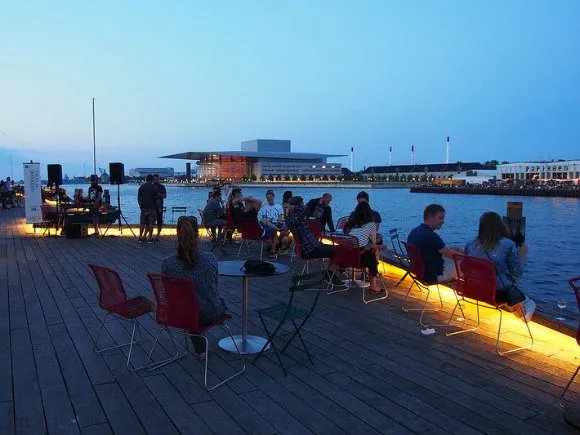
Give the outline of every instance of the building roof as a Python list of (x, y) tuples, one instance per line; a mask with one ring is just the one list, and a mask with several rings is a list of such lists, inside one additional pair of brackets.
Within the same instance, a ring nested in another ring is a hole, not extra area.
[(199, 160), (208, 155), (216, 155), (242, 157), (257, 158), (286, 159), (295, 160), (308, 160), (335, 157), (343, 157), (347, 155), (313, 153), (291, 152), (264, 152), (242, 151), (205, 151), (190, 151), (192, 152), (187, 152), (163, 156), (159, 157), (162, 158), (181, 159), (194, 160)]
[(452, 172), (485, 169), (481, 163), (477, 162), (456, 162), (454, 163), (442, 163), (420, 164), (402, 165), (380, 166), (371, 166), (362, 171), (363, 174), (390, 173), (403, 173), (436, 172)]

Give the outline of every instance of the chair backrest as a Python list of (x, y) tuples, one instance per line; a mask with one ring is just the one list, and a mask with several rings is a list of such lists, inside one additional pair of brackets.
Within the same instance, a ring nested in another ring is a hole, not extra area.
[(307, 219), (305, 222), (307, 227), (312, 233), (317, 240), (321, 240), (323, 233), (323, 227), (321, 222), (315, 219)]
[[(570, 286), (573, 290), (575, 294), (578, 306), (579, 312), (580, 310), (580, 276), (570, 279), (568, 282)], [(576, 337), (578, 345), (580, 345), (580, 326), (579, 324), (577, 331)]]
[(334, 248), (333, 263), (341, 266), (356, 267), (360, 267), (360, 263), (361, 251), (356, 237), (352, 236), (342, 236), (337, 238), (332, 238), (332, 242), (337, 244)]
[(111, 269), (101, 266), (93, 264), (88, 265), (92, 270), (100, 290), (99, 303), (100, 307), (109, 311), (114, 310), (115, 307), (127, 301), (127, 296), (122, 282), (118, 273)]
[(242, 239), (251, 240), (260, 240), (261, 238), (262, 230), (257, 220), (245, 218), (240, 220), (240, 228), (242, 235)]
[(405, 242), (401, 242), (405, 248), (409, 260), (408, 271), (411, 277), (423, 283), (425, 269), (422, 257), (420, 251), (414, 246)]
[(232, 230), (236, 228), (236, 226), (233, 215), (232, 205), (231, 203), (226, 205), (225, 213), (226, 219), (226, 224), (227, 228)]
[(457, 275), (457, 283), (455, 289), (458, 294), (468, 298), (483, 302), (492, 305), (497, 305), (496, 296), (496, 271), (494, 263), (488, 259), (479, 257), (457, 254), (452, 256), (456, 267)]
[(151, 283), (156, 300), (157, 305), (156, 310), (156, 319), (158, 324), (187, 330), (193, 333), (199, 332), (199, 302), (196, 290), (195, 285), (191, 279), (186, 277), (180, 276), (157, 274), (151, 273), (147, 275)]
[(339, 218), (336, 225), (336, 230), (344, 230), (346, 224), (349, 218), (349, 216), (344, 216), (340, 218)]
[(394, 228), (389, 230), (389, 234), (391, 241), (392, 246), (394, 251), (396, 255), (404, 257), (405, 255), (405, 251), (402, 246), (399, 237), (398, 232), (396, 228)]

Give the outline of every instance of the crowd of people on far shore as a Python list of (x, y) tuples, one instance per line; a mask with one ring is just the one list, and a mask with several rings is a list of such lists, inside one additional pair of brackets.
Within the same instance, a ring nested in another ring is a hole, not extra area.
[(0, 180), (0, 204), (2, 208), (22, 207), (23, 203), (22, 199), (24, 194), (24, 190), (22, 185), (15, 184), (14, 180), (7, 176), (5, 180)]

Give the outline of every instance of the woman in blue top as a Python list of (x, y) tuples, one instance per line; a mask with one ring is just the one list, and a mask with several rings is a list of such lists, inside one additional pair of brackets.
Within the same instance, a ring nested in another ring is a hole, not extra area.
[(466, 255), (479, 257), (491, 260), (495, 264), (496, 276), (497, 300), (513, 305), (521, 302), (527, 321), (531, 319), (536, 306), (535, 302), (528, 298), (515, 284), (515, 280), (522, 275), (518, 250), (515, 243), (509, 239), (510, 232), (500, 216), (494, 212), (486, 212), (480, 217), (478, 236), (466, 245), (464, 251)]
[[(177, 254), (164, 259), (161, 266), (162, 273), (166, 274), (184, 276), (190, 278), (194, 282), (199, 302), (200, 326), (211, 323), (225, 314), (226, 306), (218, 291), (218, 269), (217, 260), (214, 254), (210, 252), (198, 251), (198, 225), (195, 217), (181, 216), (177, 223)], [(205, 341), (199, 337), (191, 337), (195, 349), (201, 359), (205, 359)]]

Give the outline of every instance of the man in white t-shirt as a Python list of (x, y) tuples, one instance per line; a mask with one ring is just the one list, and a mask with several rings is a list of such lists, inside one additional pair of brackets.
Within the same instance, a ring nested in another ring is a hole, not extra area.
[[(284, 214), (284, 210), (282, 206), (274, 202), (275, 193), (271, 190), (266, 191), (266, 203), (262, 205), (259, 213), (260, 219), (260, 223), (265, 233), (265, 237), (271, 242), (271, 252), (272, 256), (276, 255), (278, 249), (285, 249), (290, 242), (286, 239), (287, 233), (283, 231), (283, 222), (281, 225), (280, 221)], [(279, 230), (282, 232), (278, 235)]]

